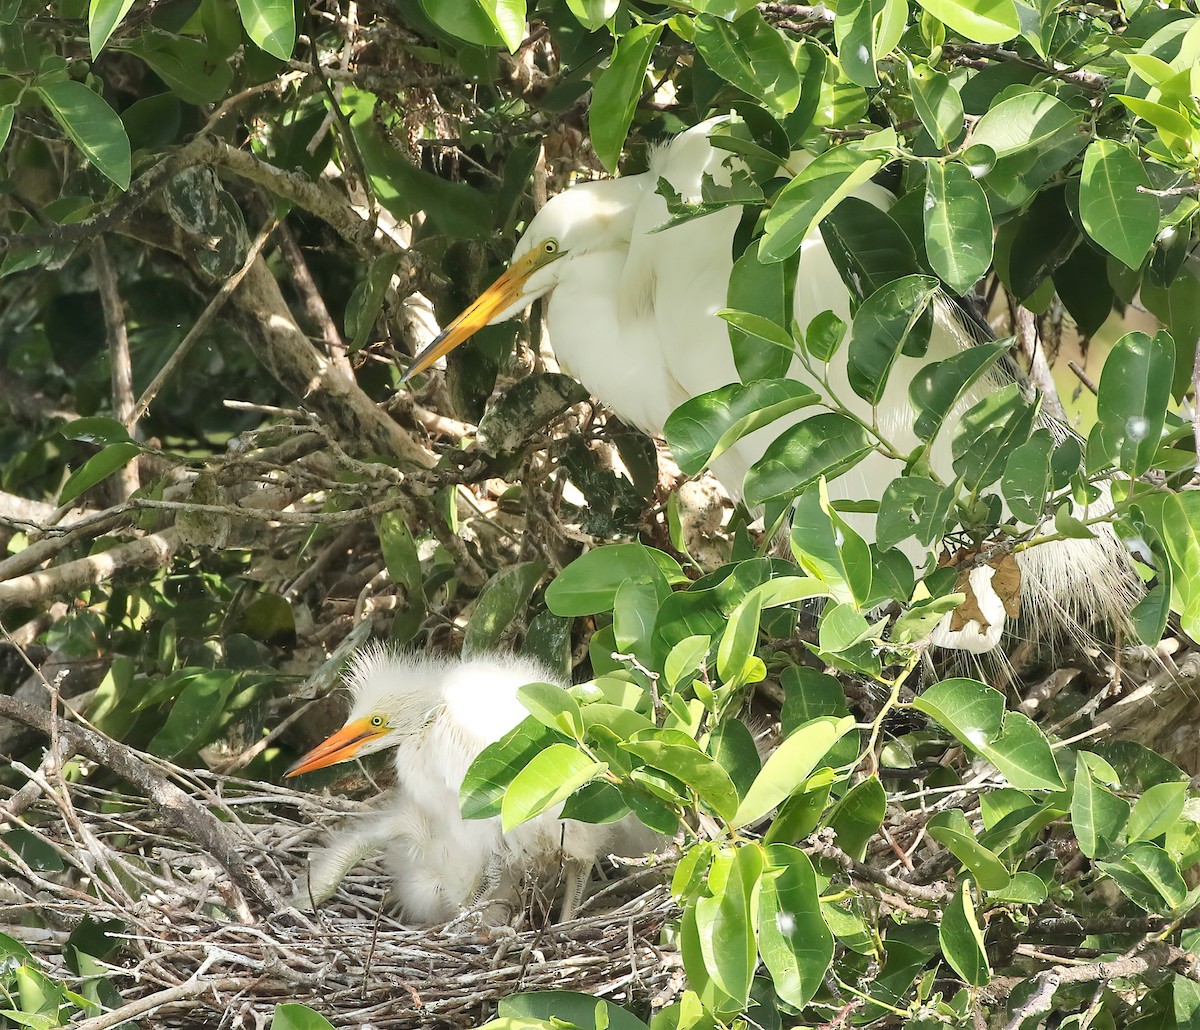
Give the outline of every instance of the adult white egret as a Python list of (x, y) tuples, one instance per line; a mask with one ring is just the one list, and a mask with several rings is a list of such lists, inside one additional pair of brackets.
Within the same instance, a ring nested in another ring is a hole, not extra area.
[[(709, 133), (719, 118), (692, 127), (653, 154), (648, 172), (610, 180), (578, 183), (550, 200), (534, 217), (515, 248), (510, 267), (417, 356), (405, 379), (426, 369), (485, 325), (509, 319), (544, 296), (550, 340), (560, 365), (626, 421), (660, 437), (670, 412), (689, 398), (738, 381), (726, 325), (715, 313), (724, 307), (732, 265), (732, 243), (742, 209), (733, 206), (658, 232), (669, 216), (665, 200), (655, 190), (662, 177), (685, 199), (699, 202), (704, 176), (729, 184), (731, 155), (709, 143)], [(1022, 603), (1036, 633), (1099, 621), (1117, 625), (1129, 609), (1136, 579), (1124, 547), (1102, 527), (1095, 540), (1071, 539), (1030, 548), (1017, 555), (1022, 581)], [(829, 385), (841, 404), (881, 430), (902, 454), (918, 445), (908, 387), (925, 363), (948, 358), (972, 342), (950, 305), (938, 304), (926, 357), (898, 356), (875, 410), (850, 387), (844, 346), (829, 367)], [(794, 318), (801, 327), (827, 308), (850, 323), (850, 296), (818, 231), (803, 242), (794, 293)], [(951, 615), (935, 630), (934, 643), (975, 652), (989, 651), (998, 644), (1006, 621), (1004, 606), (991, 584), (993, 569), (979, 565), (968, 576), (978, 603), (964, 627), (951, 630)], [(744, 437), (710, 464), (713, 472), (735, 499), (741, 497), (744, 475), (781, 431), (810, 414), (805, 409)], [(902, 473), (903, 462), (875, 452), (829, 485), (831, 500), (879, 500), (886, 485)], [(951, 441), (961, 413), (998, 386), (996, 381), (981, 380), (963, 397), (935, 441), (930, 457), (933, 471), (952, 483)], [(886, 189), (869, 181), (857, 189), (856, 196), (884, 209), (893, 201)], [(788, 373), (823, 396), (827, 389), (797, 360)], [(874, 517), (850, 514), (846, 518), (869, 539), (874, 539)], [(928, 558), (910, 541), (906, 550), (919, 566)], [(797, 152), (789, 162), (793, 173), (812, 159)]]
[(560, 881), (565, 885), (561, 919), (570, 919), (580, 901), (599, 851), (615, 839), (612, 827), (559, 819), (548, 812), (504, 834), (499, 819), (467, 820), (460, 815), (459, 790), (471, 761), (529, 715), (517, 698), (517, 689), (529, 683), (558, 681), (538, 662), (514, 655), (486, 654), (466, 660), (403, 654), (375, 644), (357, 653), (345, 679), (353, 697), (349, 716), (341, 728), (298, 760), (285, 774), (290, 777), (394, 747), (398, 785), (356, 824), (335, 832), (328, 847), (311, 861), (307, 882), (297, 891), (296, 904), (320, 904), (331, 896), (346, 873), (361, 859), (382, 848), (394, 882), (393, 896), (404, 917), (419, 924), (444, 921), (487, 900), (514, 901), (521, 881), (531, 875), (552, 889)]

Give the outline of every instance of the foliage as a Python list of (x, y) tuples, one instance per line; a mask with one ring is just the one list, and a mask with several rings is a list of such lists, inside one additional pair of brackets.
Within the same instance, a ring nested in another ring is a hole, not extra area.
[[(733, 1023), (1032, 1024), (1054, 1008), (1080, 1023), (1189, 1022), (1196, 1009), (1193, 867), (1200, 856), (1200, 812), (1184, 772), (1147, 747), (1095, 738), (1087, 716), (1066, 703), (1046, 720), (972, 671), (922, 679), (929, 632), (963, 597), (939, 550), (1018, 552), (1114, 527), (1137, 547), (1147, 588), (1131, 619), (1141, 643), (1200, 630), (1200, 501), (1182, 489), (1196, 469), (1192, 424), (1181, 415), (1200, 329), (1200, 266), (1194, 253), (1200, 176), (1200, 18), (1181, 0), (1106, 7), (1063, 0), (841, 0), (828, 8), (707, 0), (686, 7), (610, 0), (422, 0), (421, 5), (294, 5), (273, 0), (60, 0), (0, 2), (0, 141), (5, 168), (0, 302), (0, 482), (9, 558), (0, 563), (0, 613), (14, 640), (106, 666), (85, 713), (97, 728), (161, 757), (277, 777), (299, 739), (263, 735), (289, 712), (327, 690), (335, 668), (308, 675), (331, 650), (378, 630), (400, 645), (481, 649), (518, 644), (566, 673), (583, 653), (574, 688), (526, 690), (527, 722), (478, 759), (462, 788), (464, 812), (514, 825), (560, 803), (570, 817), (604, 822), (629, 814), (683, 842), (666, 867), (681, 914), (668, 939), (681, 956), (687, 988), (652, 1019), (656, 1030)], [(731, 114), (712, 139), (732, 156), (734, 183), (687, 199), (662, 186), (675, 224), (733, 205), (743, 212), (725, 318), (740, 380), (682, 404), (665, 427), (678, 467), (693, 476), (747, 435), (796, 414), (743, 484), (766, 524), (756, 538), (741, 511), (718, 536), (730, 561), (703, 560), (679, 498), (660, 489), (653, 443), (593, 411), (574, 384), (553, 372), (513, 377), (527, 353), (510, 326), (487, 329), (409, 394), (397, 365), (496, 272), (540, 195), (577, 174), (644, 170), (647, 145), (714, 114)], [(924, 354), (931, 312), (960, 295), (1036, 357), (1022, 309), (1049, 338), (1065, 321), (1087, 338), (1138, 298), (1162, 328), (1123, 334), (1098, 377), (1095, 422), (1080, 439), (1050, 430), (1019, 385), (969, 394), (1010, 359), (1010, 341), (982, 345), (927, 367), (909, 386), (920, 444), (911, 452), (837, 400), (830, 366), (844, 363), (854, 395), (876, 402), (901, 354)], [(3, 1020), (47, 1028), (118, 1002), (64, 985), (90, 981), (88, 968), (41, 969), (19, 942), (2, 939)], [(854, 301), (852, 327), (827, 311), (803, 327), (791, 321), (794, 255), (812, 231), (821, 233)], [(827, 486), (874, 450), (904, 461), (904, 474), (880, 493), (875, 541), (855, 533)], [(511, 999), (496, 1025), (633, 1026), (644, 1015), (567, 993)], [(744, 712), (753, 696), (779, 718), (779, 747), (761, 758)], [(898, 196), (885, 212), (852, 195), (873, 179)], [(299, 1005), (279, 1007), (275, 1026), (325, 1025)], [(930, 452), (948, 438), (954, 478), (934, 474)], [(793, 563), (772, 556), (772, 537), (788, 518)], [(786, 376), (796, 360), (825, 388), (822, 398)], [(78, 506), (78, 520), (55, 532), (56, 506)]]

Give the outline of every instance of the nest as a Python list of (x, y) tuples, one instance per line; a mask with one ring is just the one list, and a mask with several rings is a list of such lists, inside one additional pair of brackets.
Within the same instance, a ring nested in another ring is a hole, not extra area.
[[(322, 843), (324, 829), (360, 807), (357, 803), (214, 774), (183, 770), (104, 741), (141, 761), (158, 785), (148, 800), (55, 775), (49, 760), (39, 772), (18, 767), (30, 780), (20, 791), (0, 791), (0, 812), (23, 827), (0, 844), (0, 864), (8, 875), (0, 885), (0, 930), (28, 947), (48, 975), (82, 994), (86, 985), (65, 962), (69, 937), (85, 922), (102, 925), (113, 949), (101, 964), (101, 973), (121, 995), (112, 1010), (76, 1025), (97, 1030), (151, 1014), (155, 1028), (210, 1026), (237, 1026), (268, 1026), (276, 1003), (308, 1003), (337, 1026), (407, 1027), (477, 1025), (494, 1015), (497, 1001), (513, 993), (552, 989), (583, 991), (627, 1005), (665, 1004), (683, 980), (677, 955), (658, 946), (664, 924), (677, 913), (658, 868), (644, 867), (596, 892), (572, 922), (557, 925), (526, 912), (507, 927), (488, 927), (472, 913), (442, 926), (415, 928), (402, 924), (387, 910), (388, 879), (378, 866), (364, 862), (347, 877), (335, 897), (316, 914), (299, 912), (284, 901), (302, 879), (309, 851)], [(99, 735), (65, 723), (59, 727), (64, 749), (86, 753)]]

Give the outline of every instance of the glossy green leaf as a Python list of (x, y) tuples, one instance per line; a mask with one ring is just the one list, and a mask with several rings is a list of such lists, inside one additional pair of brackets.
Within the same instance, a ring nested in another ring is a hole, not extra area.
[(1085, 155), (1080, 185), (1079, 214), (1089, 236), (1126, 265), (1135, 269), (1140, 267), (1154, 241), (1159, 226), (1159, 204), (1153, 196), (1138, 192), (1138, 188), (1150, 185), (1139, 160), (1124, 146), (1114, 140), (1098, 139), (1091, 143)]
[(519, 49), (526, 35), (526, 0), (477, 0), (492, 22), (509, 52), (514, 53)]
[(929, 261), (933, 269), (953, 292), (964, 293), (986, 273), (992, 262), (993, 248), (993, 228), (990, 210), (984, 191), (965, 166), (956, 162), (927, 162), (926, 167), (926, 186), (924, 208), (925, 243)]
[(814, 719), (788, 736), (770, 756), (739, 806), (734, 818), (735, 828), (759, 820), (801, 785), (835, 743), (853, 727), (855, 721), (849, 716), (841, 718), (827, 717)]
[(812, 389), (792, 379), (762, 379), (745, 384), (730, 384), (683, 402), (668, 418), (664, 427), (664, 435), (680, 468), (689, 475), (696, 475), (709, 463), (719, 457), (744, 436), (802, 407), (815, 403), (819, 397)]
[[(860, 302), (892, 281), (925, 271), (918, 261), (912, 242), (890, 213), (857, 196), (850, 196), (841, 201), (820, 223), (820, 232), (829, 253), (853, 301)], [(808, 348), (811, 352), (818, 353), (811, 327), (806, 333)], [(819, 360), (828, 360), (827, 356), (821, 355)], [(829, 319), (832, 311), (823, 315)]]
[(973, 491), (992, 484), (1002, 476), (1009, 453), (1029, 438), (1037, 412), (1037, 403), (1028, 401), (1018, 384), (1014, 383), (991, 392), (963, 414), (952, 441), (953, 467), (956, 474), (961, 477), (966, 488)]
[(1061, 790), (1063, 786), (1049, 744), (1041, 730), (1020, 713), (1006, 712), (1003, 694), (978, 681), (952, 677), (935, 684), (913, 701), (913, 707), (930, 716), (969, 748), (997, 766), (1015, 788), (1033, 790)]
[(718, 674), (725, 683), (739, 682), (746, 663), (753, 654), (756, 646), (761, 613), (761, 598), (752, 591), (733, 611), (718, 646), (717, 659)]
[(591, 994), (562, 990), (539, 990), (510, 995), (500, 1000), (497, 1013), (500, 1017), (563, 1021), (583, 1030), (648, 1030), (644, 1023), (622, 1006), (598, 998)]
[(894, 479), (885, 487), (876, 524), (876, 544), (883, 549), (894, 547), (913, 535), (927, 549), (944, 536), (956, 494), (954, 487), (942, 487), (922, 475)]
[(554, 807), (584, 785), (605, 774), (607, 765), (593, 761), (569, 744), (555, 743), (539, 753), (514, 777), (504, 795), (500, 812), (502, 825), (505, 832)]
[(909, 62), (908, 69), (913, 103), (922, 125), (939, 148), (944, 148), (962, 135), (965, 122), (964, 109), (959, 91), (952, 85), (948, 76), (922, 62)]
[(865, 858), (867, 846), (879, 829), (886, 814), (887, 804), (886, 792), (877, 777), (870, 776), (855, 784), (840, 800), (829, 816), (828, 824), (835, 832), (838, 846), (847, 854), (860, 861)]
[(949, 27), (969, 40), (983, 44), (996, 44), (1005, 42), (1016, 36), (1020, 29), (1016, 5), (1010, 0), (918, 0), (922, 8)]
[(533, 717), (546, 726), (579, 740), (583, 737), (583, 720), (578, 701), (569, 692), (559, 685), (548, 683), (531, 683), (520, 687), (517, 692), (517, 698)]
[(751, 96), (764, 102), (769, 109), (779, 115), (786, 115), (794, 109), (799, 98), (800, 80), (786, 42), (779, 31), (767, 24), (759, 10), (753, 9), (731, 21), (704, 13), (695, 19), (695, 46), (709, 67), (724, 79)]
[(1000, 902), (1031, 905), (1041, 905), (1049, 895), (1046, 883), (1035, 874), (1023, 870), (1014, 874), (1008, 886), (1001, 890), (989, 892), (989, 899)]
[(740, 718), (728, 717), (720, 721), (712, 733), (707, 744), (708, 753), (726, 772), (736, 788), (739, 797), (744, 797), (761, 769), (761, 758), (752, 732)]
[(334, 1030), (333, 1024), (313, 1009), (305, 1005), (297, 1003), (276, 1004), (269, 1030)]
[(204, 670), (190, 678), (177, 697), (162, 727), (150, 742), (148, 750), (153, 754), (170, 759), (193, 753), (211, 742), (225, 708), (225, 704), (242, 680), (242, 674), (232, 670)]
[(290, 58), (296, 39), (295, 7), (291, 0), (236, 0), (244, 27), (251, 40), (265, 52), (281, 60)]
[(59, 496), (59, 504), (67, 504), (127, 464), (140, 453), (140, 448), (135, 442), (109, 444), (73, 472), (63, 486)]
[(648, 765), (682, 781), (726, 823), (731, 819), (738, 807), (738, 792), (727, 772), (709, 756), (695, 746), (687, 746), (651, 739), (622, 743), (622, 748), (640, 758)]
[(994, 853), (980, 844), (962, 812), (954, 809), (936, 814), (927, 824), (927, 831), (933, 839), (946, 846), (969, 871), (981, 888), (988, 891), (1002, 891), (1009, 887), (1012, 878), (1005, 866)]
[(909, 396), (918, 415), (914, 424), (914, 431), (921, 440), (932, 441), (961, 397), (1009, 351), (1009, 345), (1006, 341), (970, 347), (939, 362), (925, 365), (909, 385)]
[(873, 293), (863, 302), (854, 320), (848, 352), (847, 373), (849, 382), (855, 393), (874, 407), (883, 396), (893, 363), (902, 351), (910, 352), (914, 333), (923, 314), (940, 288), (937, 280), (924, 275), (912, 275), (889, 283)]
[(567, 743), (564, 735), (547, 727), (530, 715), (498, 740), (487, 746), (472, 762), (463, 780), (459, 793), (461, 812), (465, 819), (491, 818), (500, 814), (501, 802), (505, 791), (518, 771), (522, 769), (540, 752), (553, 742)]
[(1156, 784), (1146, 789), (1131, 810), (1126, 827), (1127, 836), (1131, 842), (1144, 840), (1151, 841), (1167, 832), (1182, 815), (1187, 798), (1187, 783), (1181, 781)]
[(1054, 443), (1049, 430), (1038, 429), (1026, 442), (1015, 448), (1007, 460), (1001, 480), (1001, 490), (1012, 514), (1027, 524), (1036, 524), (1043, 515), (1050, 486), (1051, 458)]
[(1090, 469), (1098, 463), (1112, 463), (1131, 476), (1141, 475), (1151, 467), (1158, 448), (1169, 402), (1175, 359), (1175, 346), (1169, 334), (1161, 330), (1152, 338), (1141, 332), (1128, 333), (1120, 339), (1106, 360), (1099, 385), (1097, 400), (1097, 423), (1089, 437), (1088, 449)]
[(885, 9), (885, 0), (840, 0), (834, 24), (834, 34), (842, 69), (852, 82), (865, 87), (878, 87), (879, 81), (875, 65), (878, 58), (876, 26)]
[(478, 654), (494, 648), (516, 618), (524, 613), (533, 590), (548, 566), (543, 560), (520, 563), (501, 569), (485, 584), (476, 601), (464, 636), (463, 655)]
[(1177, 865), (1162, 848), (1147, 842), (1132, 843), (1115, 861), (1098, 861), (1095, 866), (1114, 880), (1129, 899), (1147, 911), (1158, 912), (1172, 911), (1182, 905), (1188, 893), (1186, 884)]
[(943, 913), (939, 928), (939, 942), (944, 956), (953, 969), (967, 983), (973, 986), (983, 986), (991, 980), (991, 970), (984, 944), (984, 940), (970, 896), (970, 881), (964, 881)]
[(767, 448), (762, 458), (751, 467), (745, 479), (745, 494), (748, 504), (759, 504), (778, 497), (793, 496), (817, 481), (822, 476), (832, 479), (855, 465), (872, 450), (871, 439), (861, 424), (839, 413), (831, 412), (811, 417), (786, 431)]
[(847, 144), (834, 147), (817, 157), (782, 190), (768, 214), (765, 225), (766, 236), (759, 249), (760, 258), (765, 261), (783, 260), (798, 250), (803, 241), (829, 212), (875, 174), (887, 162), (885, 156)]
[(655, 583), (662, 597), (669, 591), (669, 584), (687, 582), (678, 563), (665, 553), (637, 543), (628, 543), (597, 548), (582, 555), (564, 569), (546, 589), (545, 600), (551, 611), (560, 616), (582, 616), (612, 610), (620, 584), (631, 578), (644, 578)]
[(727, 850), (717, 856), (709, 872), (708, 886), (713, 896), (699, 898), (694, 905), (699, 945), (708, 973), (719, 988), (744, 1007), (748, 997), (757, 956), (755, 926), (758, 911), (751, 906), (762, 871), (763, 851), (757, 844), (747, 843), (738, 847), (731, 856)]
[(831, 506), (824, 486), (819, 482), (817, 487), (808, 489), (793, 505), (790, 543), (793, 556), (803, 571), (826, 585), (831, 597), (841, 603), (860, 605), (870, 596), (872, 580), (872, 561), (869, 546)]
[(101, 97), (82, 83), (71, 80), (44, 83), (36, 88), (37, 94), (62, 128), (88, 160), (123, 191), (128, 187), (131, 174), (131, 149), (125, 129), (118, 115)]
[(621, 0), (567, 0), (567, 6), (582, 26), (590, 32), (595, 31), (616, 14)]
[(808, 856), (798, 849), (784, 844), (774, 844), (765, 849), (766, 863), (762, 874), (758, 905), (759, 950), (764, 964), (770, 972), (775, 991), (779, 998), (797, 1009), (803, 1008), (821, 986), (833, 956), (834, 946), (833, 937), (822, 916), (816, 875)]
[(90, 50), (93, 60), (100, 54), (114, 30), (118, 27), (132, 6), (134, 0), (90, 0), (88, 24)]
[(633, 28), (624, 34), (615, 48), (610, 63), (595, 82), (592, 101), (589, 108), (589, 128), (597, 155), (610, 172), (616, 171), (633, 116), (645, 85), (646, 73), (652, 53), (663, 30), (663, 25), (646, 24)]

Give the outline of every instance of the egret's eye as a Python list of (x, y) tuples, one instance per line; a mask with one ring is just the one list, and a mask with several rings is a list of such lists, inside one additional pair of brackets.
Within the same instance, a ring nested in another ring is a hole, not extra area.
[(375, 715), (370, 720), (370, 725), (375, 728), (382, 727), (385, 721), (383, 715)]
[(543, 251), (547, 254), (553, 254), (557, 252), (559, 246), (557, 241), (553, 239), (549, 239), (544, 242), (542, 246)]

